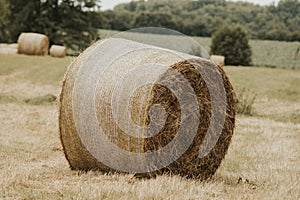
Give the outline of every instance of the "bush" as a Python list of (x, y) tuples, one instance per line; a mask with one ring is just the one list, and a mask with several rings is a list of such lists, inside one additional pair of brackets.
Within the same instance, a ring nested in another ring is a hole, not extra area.
[(241, 27), (237, 26), (225, 26), (216, 31), (212, 38), (211, 53), (212, 54), (225, 56), (225, 64), (228, 65), (242, 65), (244, 66), (251, 65), (252, 61), (251, 57), (252, 55), (251, 47), (249, 45), (249, 40), (246, 33)]
[(256, 97), (256, 94), (251, 91), (244, 88), (242, 89), (237, 91), (238, 104), (237, 105), (237, 112), (238, 114), (249, 115), (249, 116), (253, 115), (253, 105), (255, 101)]

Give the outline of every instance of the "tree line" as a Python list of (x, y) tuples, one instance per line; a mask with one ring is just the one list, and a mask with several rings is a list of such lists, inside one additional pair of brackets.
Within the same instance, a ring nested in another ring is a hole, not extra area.
[(224, 0), (162, 0), (134, 1), (117, 5), (113, 10), (104, 11), (100, 11), (101, 4), (101, 0), (0, 0), (0, 42), (16, 42), (18, 35), (22, 32), (39, 32), (48, 35), (51, 43), (61, 44), (75, 50), (81, 50), (90, 45), (90, 43), (98, 38), (98, 34), (97, 29), (109, 29), (122, 31), (134, 28), (151, 26), (156, 27), (163, 27), (176, 30), (190, 36), (199, 36), (210, 37), (218, 29), (222, 26), (228, 24), (230, 27), (232, 24), (242, 26), (247, 32), (252, 39), (263, 39), (293, 41), (300, 41), (300, 4), (299, 0), (281, 0), (278, 5), (262, 6), (244, 2), (228, 2)]
[(147, 26), (164, 27), (177, 30), (185, 34), (193, 36), (199, 36), (210, 37), (220, 26), (233, 24), (242, 26), (248, 33), (252, 39), (266, 39), (273, 40), (296, 41), (300, 40), (300, 0), (281, 0), (277, 6), (273, 5), (267, 6), (261, 6), (245, 2), (230, 2), (223, 0), (149, 0), (147, 1), (141, 0), (118, 5), (112, 10), (99, 13), (101, 20), (94, 22), (94, 26), (98, 28), (110, 29), (123, 31), (134, 28)]

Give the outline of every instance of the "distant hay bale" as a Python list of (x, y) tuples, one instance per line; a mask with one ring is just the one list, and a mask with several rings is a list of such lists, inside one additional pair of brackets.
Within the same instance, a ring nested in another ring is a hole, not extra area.
[(53, 57), (65, 57), (66, 55), (66, 47), (57, 45), (52, 45), (50, 49), (50, 55)]
[(1, 43), (0, 46), (0, 54), (9, 55), (13, 54), (17, 54), (18, 53), (17, 44), (9, 44)]
[(216, 55), (212, 55), (211, 57), (211, 61), (215, 64), (217, 65), (224, 66), (225, 64), (225, 57), (223, 56)]
[(17, 52), (18, 54), (17, 49), (14, 49), (6, 47), (7, 48), (3, 47), (0, 47), (0, 54), (8, 55), (17, 54)]
[(8, 44), (8, 47), (14, 49), (18, 49), (18, 44), (16, 43), (11, 43), (13, 44)]
[(152, 175), (164, 173), (178, 174), (187, 177), (195, 177), (202, 180), (211, 177), (219, 167), (229, 147), (235, 126), (236, 98), (231, 84), (222, 68), (205, 59), (173, 51), (118, 38), (110, 38), (97, 43), (82, 53), (69, 67), (64, 79), (60, 97), (59, 118), (60, 137), (66, 157), (72, 169), (77, 170), (99, 170), (103, 172), (124, 172), (145, 175)]
[(49, 40), (47, 36), (42, 34), (36, 33), (21, 33), (21, 34), (18, 39), (18, 53), (22, 54), (33, 55), (48, 55), (49, 44)]

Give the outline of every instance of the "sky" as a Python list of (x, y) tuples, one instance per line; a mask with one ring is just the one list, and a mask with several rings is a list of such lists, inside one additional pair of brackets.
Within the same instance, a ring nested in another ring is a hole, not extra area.
[[(113, 7), (120, 3), (129, 2), (132, 0), (101, 0), (102, 4), (101, 2), (102, 7), (101, 10), (113, 9)], [(276, 3), (280, 0), (241, 0), (244, 1), (251, 2), (262, 5), (268, 5), (274, 2)], [(237, 0), (230, 0), (233, 1), (239, 1)]]

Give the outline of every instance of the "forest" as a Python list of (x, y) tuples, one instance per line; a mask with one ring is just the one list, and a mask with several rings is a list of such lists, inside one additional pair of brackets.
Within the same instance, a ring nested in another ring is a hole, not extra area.
[(176, 30), (188, 35), (195, 36), (201, 36), (210, 37), (220, 26), (234, 24), (242, 25), (247, 31), (252, 39), (284, 40), (285, 41), (300, 41), (300, 1), (296, 0), (281, 0), (278, 5), (262, 6), (256, 5), (252, 3), (240, 2), (230, 2), (223, 0), (200, 0), (196, 1), (186, 0), (150, 0), (146, 1), (142, 0), (118, 5), (111, 11), (107, 11), (100, 13), (102, 20), (94, 23), (94, 27), (124, 31), (133, 28), (148, 26), (165, 27)]

